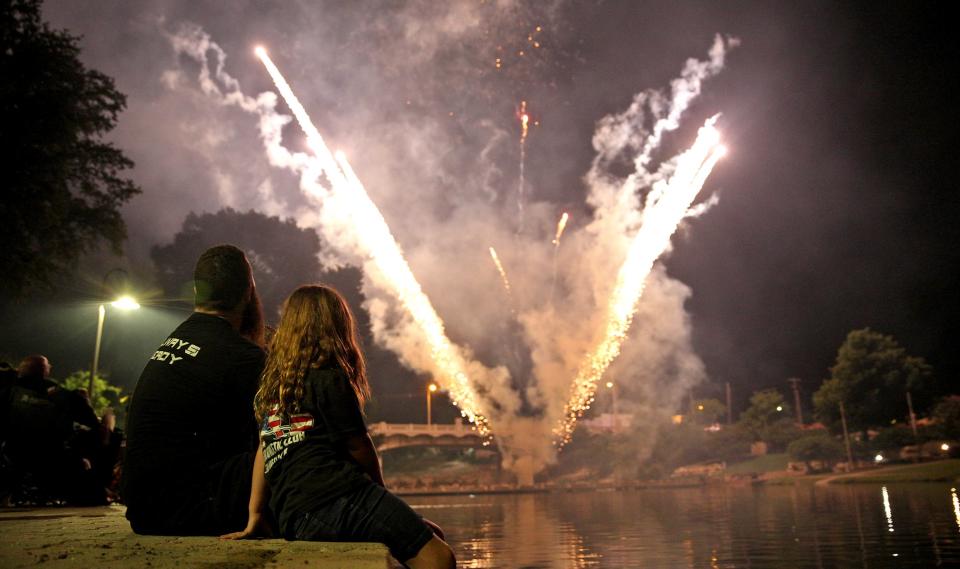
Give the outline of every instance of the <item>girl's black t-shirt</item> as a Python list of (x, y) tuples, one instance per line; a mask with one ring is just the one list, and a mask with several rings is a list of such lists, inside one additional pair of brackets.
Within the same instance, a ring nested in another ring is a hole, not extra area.
[(314, 510), (356, 488), (373, 483), (349, 454), (345, 443), (348, 436), (366, 434), (366, 427), (358, 400), (345, 373), (338, 368), (310, 369), (304, 382), (304, 396), (299, 409), (281, 417), (271, 413), (261, 425), (260, 437), (264, 447), (265, 475), (271, 491), (270, 504), (285, 536), (291, 529), (287, 526), (301, 514)]

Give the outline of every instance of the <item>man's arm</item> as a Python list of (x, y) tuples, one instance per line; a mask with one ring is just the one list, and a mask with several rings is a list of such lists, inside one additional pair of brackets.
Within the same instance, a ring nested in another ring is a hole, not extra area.
[(258, 447), (253, 467), (251, 489), (248, 510), (248, 523), (244, 530), (224, 535), (220, 539), (242, 539), (273, 534), (269, 522), (268, 517), (264, 515), (269, 494), (269, 489), (265, 480), (263, 444)]
[(376, 483), (386, 488), (378, 454), (373, 442), (368, 433), (363, 433), (349, 436), (345, 441), (347, 449), (350, 455), (361, 467), (366, 474)]

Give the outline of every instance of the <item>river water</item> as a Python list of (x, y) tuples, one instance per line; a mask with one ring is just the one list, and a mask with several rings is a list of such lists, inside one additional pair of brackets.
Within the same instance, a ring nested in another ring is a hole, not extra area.
[(405, 498), (418, 512), (442, 526), (456, 551), (460, 567), (473, 568), (808, 568), (960, 567), (960, 502), (953, 486), (932, 484), (918, 484), (740, 487), (718, 486), (696, 488), (567, 493), (422, 497)]

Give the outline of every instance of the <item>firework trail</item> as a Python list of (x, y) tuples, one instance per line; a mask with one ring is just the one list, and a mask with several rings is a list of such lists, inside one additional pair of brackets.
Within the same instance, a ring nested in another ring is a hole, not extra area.
[(530, 116), (527, 112), (527, 104), (525, 100), (521, 102), (518, 115), (521, 123), (520, 150), (519, 173), (519, 182), (517, 198), (518, 216), (517, 234), (522, 233), (524, 221), (525, 191), (525, 150), (526, 140), (528, 133)]
[[(488, 440), (490, 434), (489, 424), (480, 406), (478, 394), (474, 390), (467, 375), (468, 363), (463, 355), (446, 336), (442, 322), (417, 281), (384, 219), (342, 153), (332, 154), (301, 104), (284, 78), (261, 46), (254, 51), (264, 65), (307, 138), (308, 145), (313, 153), (314, 163), (306, 167), (304, 180), (309, 173), (314, 175), (312, 181), (306, 183), (301, 179), (302, 187), (321, 199), (339, 201), (350, 214), (353, 236), (372, 261), (372, 266), (422, 332), (439, 375), (435, 379), (451, 394), (451, 398), (466, 418), (474, 424), (479, 434)], [(328, 189), (316, 181), (317, 177), (322, 174), (330, 184)]]
[(510, 283), (504, 268), (495, 250), (491, 245), (489, 248), (489, 252), (494, 263), (499, 273), (505, 290), (508, 296), (512, 296), (512, 291)]
[(563, 416), (553, 430), (555, 444), (559, 449), (569, 442), (578, 419), (589, 407), (594, 398), (597, 383), (614, 359), (618, 356), (644, 288), (644, 283), (656, 260), (669, 246), (671, 236), (685, 217), (714, 166), (726, 151), (720, 142), (719, 132), (714, 126), (717, 117), (713, 117), (701, 128), (693, 146), (678, 158), (675, 170), (668, 179), (657, 182), (656, 201), (647, 203), (641, 227), (633, 239), (625, 260), (621, 266), (608, 308), (607, 327), (602, 341), (582, 363), (570, 390), (570, 397), (564, 408)]
[(563, 212), (557, 226), (554, 239), (551, 241), (554, 246), (552, 265), (552, 274), (550, 292), (550, 303), (552, 306), (554, 297), (557, 274), (558, 256), (560, 241), (562, 235), (566, 227), (569, 217), (568, 212)]

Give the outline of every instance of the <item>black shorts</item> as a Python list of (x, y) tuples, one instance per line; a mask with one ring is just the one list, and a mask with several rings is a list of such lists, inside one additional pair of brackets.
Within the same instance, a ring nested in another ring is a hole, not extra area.
[(255, 453), (248, 452), (233, 456), (205, 468), (188, 481), (178, 480), (173, 487), (165, 487), (170, 481), (156, 481), (152, 490), (144, 487), (141, 491), (152, 495), (140, 497), (127, 496), (128, 506), (127, 517), (134, 532), (149, 535), (218, 535), (241, 530), (246, 526)]
[(432, 537), (433, 533), (420, 516), (402, 500), (379, 485), (371, 483), (338, 498), (313, 511), (293, 516), (293, 539), (312, 541), (332, 541), (377, 542), (385, 544), (393, 557), (402, 563), (413, 558)]

